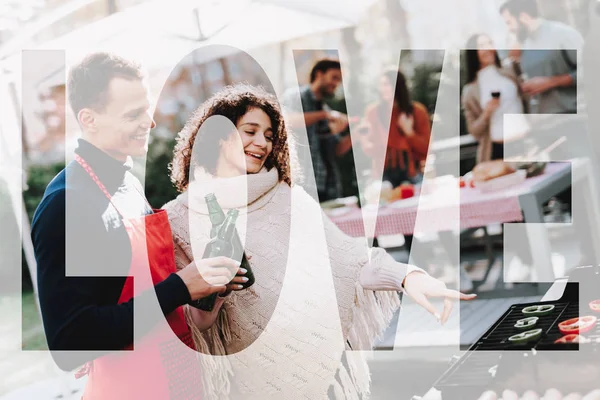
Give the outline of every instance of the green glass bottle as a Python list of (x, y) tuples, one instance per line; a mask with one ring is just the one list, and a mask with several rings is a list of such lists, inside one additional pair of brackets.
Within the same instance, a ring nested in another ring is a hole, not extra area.
[(211, 239), (216, 237), (219, 228), (225, 220), (225, 214), (220, 206), (214, 193), (210, 193), (205, 196), (206, 203), (212, 227), (211, 228), (210, 235)]
[[(233, 247), (232, 242), (236, 231), (235, 226), (239, 211), (235, 210), (230, 210), (226, 218), (217, 231), (217, 235), (208, 242), (204, 251), (203, 258), (210, 258), (222, 256), (233, 258)], [(216, 293), (209, 296), (191, 302), (190, 305), (205, 311), (212, 311), (217, 297)]]
[[(255, 280), (252, 269), (248, 261), (237, 230), (235, 228), (235, 233), (232, 244), (233, 244), (233, 254), (232, 259), (241, 261), (241, 267), (247, 270), (245, 276), (249, 280), (243, 284), (244, 290), (254, 284)], [(210, 234), (211, 238), (215, 237), (219, 228), (225, 219), (225, 214), (220, 206), (214, 193), (210, 193), (205, 196), (205, 199), (209, 213), (209, 217), (212, 225)]]
[[(235, 226), (236, 221), (239, 214), (239, 210), (230, 210), (226, 217), (213, 192), (205, 196), (205, 199), (209, 213), (209, 218), (211, 222), (211, 229), (210, 234), (211, 240), (206, 246), (203, 258), (215, 257), (221, 255), (229, 257), (235, 260), (240, 260), (242, 268), (246, 269), (247, 273), (243, 276), (248, 277), (248, 281), (243, 284), (244, 289), (250, 287), (255, 281), (254, 276)], [(215, 294), (205, 298), (196, 300), (191, 302), (190, 305), (206, 311), (212, 311), (217, 295)], [(227, 245), (218, 239), (218, 234), (223, 229), (222, 233), (226, 239)], [(227, 220), (232, 220), (228, 228), (224, 228)], [(225, 231), (228, 229), (233, 230), (233, 233)]]

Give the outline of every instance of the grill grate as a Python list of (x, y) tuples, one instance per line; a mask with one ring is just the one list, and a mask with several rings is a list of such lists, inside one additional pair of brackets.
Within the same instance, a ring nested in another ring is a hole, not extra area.
[[(580, 313), (579, 302), (582, 292), (600, 298), (600, 269), (596, 266), (583, 266), (572, 271), (561, 299), (553, 302), (545, 302), (514, 304), (470, 347), (469, 351), (444, 373), (433, 387), (441, 391), (443, 400), (479, 398), (483, 390), (509, 388), (518, 391), (532, 390), (544, 391), (557, 385), (567, 390), (580, 392), (597, 388), (597, 378), (600, 374), (600, 314), (595, 312), (584, 306)], [(514, 344), (508, 341), (509, 337), (522, 331), (513, 327), (518, 320), (527, 317), (522, 312), (522, 308), (534, 305), (555, 305), (554, 310), (546, 316), (540, 316), (537, 325), (529, 329), (543, 329), (539, 339), (523, 344)], [(563, 336), (558, 329), (558, 324), (564, 320), (594, 314), (599, 320), (593, 330), (582, 334), (592, 343), (584, 344), (572, 343), (555, 345), (555, 341)], [(581, 298), (583, 304), (596, 299)], [(569, 368), (570, 374), (563, 374), (564, 368)], [(570, 350), (567, 352), (557, 352), (552, 350)], [(585, 290), (579, 290), (582, 284)]]
[[(538, 302), (512, 305), (505, 313), (477, 342), (473, 344), (467, 353), (459, 360), (436, 382), (435, 387), (446, 395), (444, 398), (457, 399), (462, 398), (467, 393), (481, 393), (481, 388), (488, 388), (493, 385), (496, 370), (501, 361), (503, 351), (514, 351), (527, 352), (532, 349), (543, 350), (578, 350), (579, 344), (575, 343), (559, 345), (554, 344), (555, 340), (563, 336), (558, 329), (558, 324), (562, 321), (579, 316), (579, 304), (575, 302)], [(543, 329), (540, 339), (523, 344), (514, 344), (508, 341), (509, 337), (522, 331), (515, 328), (515, 324), (518, 320), (527, 317), (521, 312), (524, 307), (541, 304), (555, 306), (554, 310), (546, 316), (540, 316), (536, 326), (530, 329)], [(597, 323), (593, 331), (585, 334), (586, 338), (592, 339), (590, 350), (596, 352), (600, 346), (596, 341), (597, 338), (600, 343), (600, 323)], [(593, 314), (585, 312), (581, 315)]]
[(561, 316), (567, 307), (568, 303), (538, 303), (516, 304), (510, 307), (503, 317), (499, 319), (489, 331), (485, 333), (472, 349), (476, 351), (487, 350), (525, 350), (534, 348), (538, 341), (533, 341), (523, 344), (514, 344), (508, 341), (509, 337), (522, 331), (514, 327), (517, 321), (526, 317), (522, 312), (522, 309), (530, 305), (545, 304), (552, 304), (556, 308), (548, 315), (539, 317), (537, 324), (531, 329), (542, 329), (542, 336), (540, 340), (544, 338), (547, 332), (556, 324), (562, 320)]

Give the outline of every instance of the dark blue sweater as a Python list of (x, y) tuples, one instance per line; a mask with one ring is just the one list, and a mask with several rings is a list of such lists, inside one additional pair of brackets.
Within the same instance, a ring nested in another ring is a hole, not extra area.
[[(56, 362), (62, 369), (70, 370), (99, 355), (84, 351), (101, 351), (120, 350), (131, 344), (134, 337), (133, 300), (117, 305), (131, 262), (131, 245), (120, 216), (96, 184), (79, 164), (73, 161), (51, 181), (34, 215), (31, 232), (37, 262), (40, 303), (45, 331), (50, 350), (81, 350), (82, 352), (52, 352)], [(92, 168), (112, 196), (113, 203), (129, 217), (141, 216), (152, 212), (145, 200), (140, 182), (129, 172), (130, 166), (116, 160), (84, 140), (80, 140), (77, 152)], [(136, 297), (136, 309), (151, 309), (155, 294), (164, 315), (191, 300), (187, 288), (178, 275), (172, 273), (168, 278), (154, 287), (155, 291), (148, 290)], [(163, 316), (147, 317), (144, 312), (144, 321), (135, 330), (136, 337), (143, 336)]]

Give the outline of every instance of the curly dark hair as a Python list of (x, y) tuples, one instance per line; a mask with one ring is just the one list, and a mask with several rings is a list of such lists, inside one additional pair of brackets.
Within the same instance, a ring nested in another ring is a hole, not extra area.
[[(202, 125), (209, 117), (218, 115), (228, 118), (235, 126), (250, 109), (258, 108), (264, 111), (270, 118), (274, 134), (272, 151), (265, 161), (265, 167), (269, 170), (273, 167), (277, 168), (280, 180), (291, 186), (291, 151), (293, 147), (292, 136), (288, 134), (277, 98), (262, 88), (245, 84), (237, 84), (223, 88), (202, 104), (193, 114), (179, 133), (176, 142), (173, 161), (169, 166), (171, 174), (171, 180), (179, 192), (185, 191), (188, 187), (191, 168), (195, 166), (202, 166), (209, 172), (214, 174), (220, 152), (221, 141), (227, 138), (220, 132), (209, 132), (212, 134), (198, 134)], [(192, 165), (192, 152), (197, 141), (194, 160), (196, 165)]]

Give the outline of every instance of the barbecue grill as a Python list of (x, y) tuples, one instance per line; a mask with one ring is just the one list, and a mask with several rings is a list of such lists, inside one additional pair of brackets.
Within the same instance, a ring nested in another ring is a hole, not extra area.
[[(596, 316), (600, 321), (600, 312), (592, 310), (588, 303), (600, 298), (600, 267), (587, 266), (575, 269), (570, 276), (563, 295), (559, 300), (512, 305), (469, 349), (464, 355), (460, 358), (439, 378), (434, 387), (441, 392), (443, 400), (465, 399), (477, 399), (486, 390), (495, 390), (498, 394), (507, 389), (522, 393), (527, 390), (533, 390), (543, 394), (548, 388), (557, 388), (564, 393), (575, 392), (583, 393), (600, 387), (600, 323), (594, 321), (592, 329), (584, 333), (584, 325), (580, 326), (581, 334), (589, 343), (554, 343), (566, 335), (559, 331), (559, 323), (574, 318), (588, 316)], [(544, 315), (538, 315), (535, 326), (520, 329), (515, 326), (519, 320), (530, 317), (522, 311), (531, 306), (553, 306), (552, 310)], [(540, 328), (538, 335), (527, 341), (509, 341), (510, 336)]]

